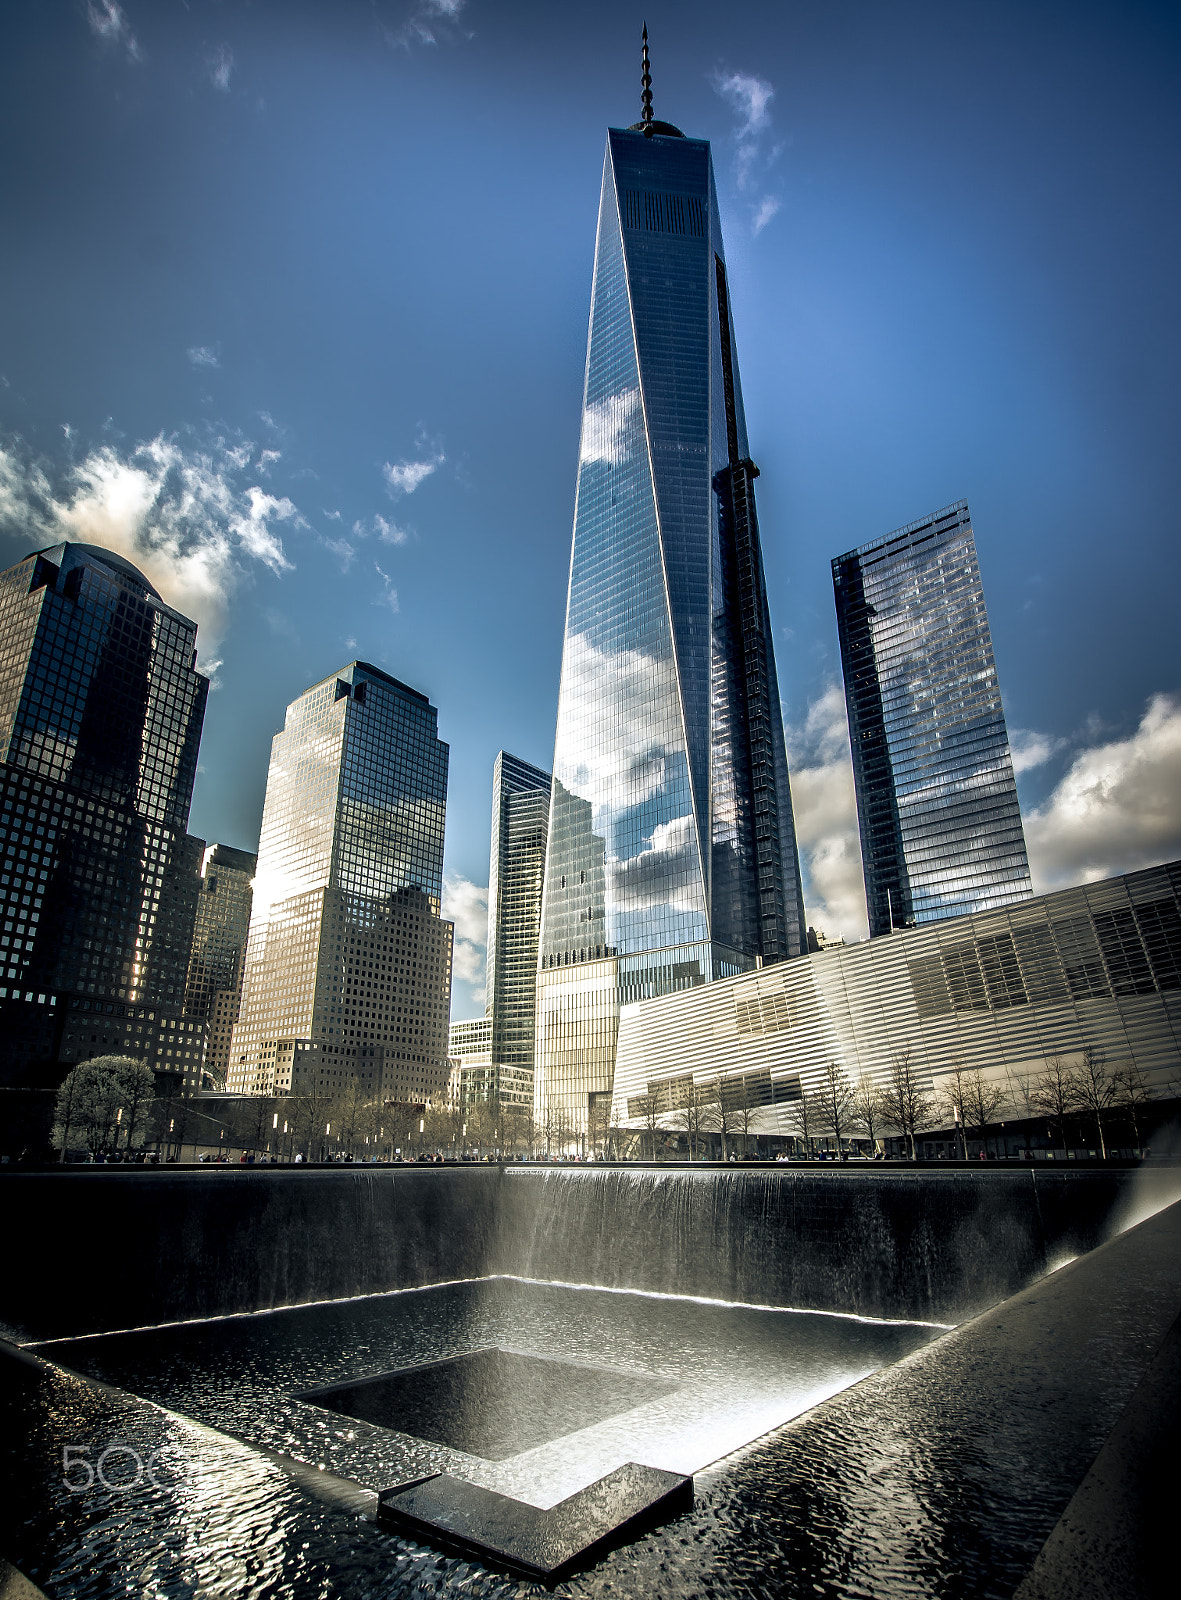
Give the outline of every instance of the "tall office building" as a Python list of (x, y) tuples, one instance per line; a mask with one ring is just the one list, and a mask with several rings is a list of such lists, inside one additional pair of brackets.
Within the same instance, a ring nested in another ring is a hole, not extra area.
[(841, 556), (832, 563), (871, 937), (902, 927), (1005, 906), (1032, 894), (1026, 848), (968, 504), (962, 501)]
[(611, 1092), (619, 1003), (686, 987), (803, 953), (805, 932), (785, 746), (744, 415), (710, 146), (654, 119), (645, 42), (641, 123), (608, 134), (599, 210), (542, 922), (535, 1059), (537, 1115), (576, 1129), (585, 1127), (591, 1099)]
[(501, 750), (496, 757), (494, 772), (488, 912), (486, 1015), (490, 1022), (490, 1066), (486, 1094), (516, 1104), (532, 1106), (534, 1037), (541, 904), (550, 804), (551, 774)]
[(244, 1093), (333, 1092), (356, 1078), (371, 1097), (422, 1102), (446, 1093), (453, 925), (439, 916), (449, 747), (437, 738), (437, 712), (424, 695), (365, 662), (355, 662), (307, 690), (287, 708), (285, 726), (273, 739), (238, 1022), (233, 1032), (227, 1088)]
[(184, 1008), (186, 1017), (201, 1019), (208, 1027), (204, 1068), (188, 1075), (191, 1086), (223, 1086), (227, 1078), (231, 1033), (238, 1016), (242, 974), (250, 917), (256, 855), (218, 843), (205, 848), (186, 984)]
[(181, 1017), (203, 842), (186, 833), (208, 685), (195, 668), (196, 624), (170, 608), (135, 566), (111, 551), (87, 544), (63, 543), (28, 556), (0, 575), (0, 1048), (0, 1071), (9, 1083), (53, 1080), (51, 1065), (119, 1050), (179, 1072), (201, 1052), (204, 1030)]

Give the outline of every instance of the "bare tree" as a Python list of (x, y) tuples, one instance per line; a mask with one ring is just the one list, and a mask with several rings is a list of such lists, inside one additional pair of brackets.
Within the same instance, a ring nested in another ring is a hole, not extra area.
[(881, 1090), (885, 1119), (898, 1128), (907, 1142), (912, 1160), (917, 1160), (916, 1134), (931, 1126), (935, 1119), (933, 1095), (925, 1088), (919, 1069), (913, 1064), (911, 1048), (907, 1047), (893, 1054), (885, 1083)]
[(662, 1099), (658, 1091), (648, 1088), (643, 1095), (630, 1098), (628, 1104), (629, 1114), (640, 1119), (643, 1126), (643, 1136), (648, 1140), (649, 1158), (655, 1162), (657, 1158), (657, 1136), (661, 1129)]
[(605, 1158), (611, 1126), (612, 1095), (608, 1093), (597, 1093), (590, 1096), (588, 1106), (588, 1145), (591, 1151)]
[(696, 1160), (703, 1134), (710, 1130), (715, 1120), (716, 1079), (713, 1083), (699, 1083), (689, 1074), (677, 1086), (677, 1103), (670, 1118), (672, 1126), (686, 1133), (690, 1160)]
[(572, 1138), (573, 1131), (568, 1114), (563, 1106), (551, 1099), (546, 1100), (542, 1122), (542, 1131), (545, 1143), (547, 1157), (551, 1154), (555, 1144), (560, 1151)]
[(1009, 1098), (1018, 1114), (1027, 1120), (1032, 1118), (1038, 1113), (1034, 1101), (1033, 1078), (1027, 1073), (1016, 1072), (1007, 1068), (1006, 1077)]
[(1038, 1114), (1058, 1123), (1063, 1154), (1066, 1155), (1066, 1120), (1078, 1105), (1078, 1092), (1072, 1070), (1060, 1056), (1047, 1058), (1045, 1069), (1035, 1077), (1031, 1086), (1031, 1104)]
[(968, 1104), (969, 1090), (966, 1072), (961, 1063), (956, 1062), (941, 1079), (937, 1093), (939, 1098), (950, 1111), (963, 1158), (967, 1161), (967, 1129), (969, 1117)]
[(723, 1087), (729, 1102), (731, 1124), (736, 1135), (741, 1134), (743, 1157), (749, 1159), (751, 1134), (759, 1107), (759, 1102), (755, 1087), (754, 1074), (743, 1072), (725, 1080)]
[(1107, 1158), (1107, 1150), (1103, 1118), (1111, 1109), (1116, 1098), (1118, 1086), (1101, 1053), (1088, 1046), (1083, 1052), (1080, 1064), (1074, 1069), (1073, 1076), (1077, 1108), (1095, 1119), (1102, 1160)]
[(963, 1075), (965, 1093), (963, 1103), (966, 1130), (972, 1130), (980, 1142), (982, 1150), (987, 1150), (988, 1129), (996, 1118), (996, 1113), (1009, 1102), (1007, 1092), (1002, 1085), (985, 1077), (980, 1068), (972, 1068)]
[(362, 1160), (377, 1158), (385, 1145), (385, 1118), (384, 1109), (379, 1100), (369, 1098), (361, 1101), (357, 1107), (354, 1116), (354, 1153)]
[(307, 1160), (315, 1160), (324, 1153), (325, 1129), (331, 1122), (330, 1109), (334, 1096), (333, 1086), (323, 1063), (318, 1057), (311, 1063), (302, 1065), (297, 1079), (293, 1074), (293, 1092), (289, 1100), (293, 1141)]
[(842, 1066), (835, 1062), (828, 1062), (823, 1070), (816, 1096), (819, 1108), (820, 1126), (834, 1136), (838, 1158), (842, 1152), (842, 1140), (854, 1122), (854, 1109), (855, 1091)]
[(1130, 1061), (1114, 1073), (1116, 1088), (1116, 1106), (1127, 1113), (1132, 1125), (1136, 1151), (1143, 1149), (1140, 1122), (1142, 1108), (1154, 1098), (1145, 1075), (1135, 1061)]
[(867, 1074), (860, 1077), (855, 1087), (851, 1104), (852, 1126), (862, 1129), (866, 1134), (872, 1149), (876, 1149), (878, 1132), (884, 1118), (880, 1092), (872, 1077)]
[(461, 1124), (459, 1132), (466, 1126), (466, 1142), (481, 1151), (489, 1151), (497, 1144), (498, 1122), (495, 1105), (487, 1099), (477, 1099), (468, 1105), (465, 1115), (467, 1121)]
[(715, 1076), (699, 1084), (702, 1101), (702, 1112), (701, 1123), (702, 1131), (708, 1133), (716, 1132), (720, 1135), (721, 1159), (727, 1161), (730, 1151), (730, 1143), (733, 1133), (733, 1113), (724, 1082), (719, 1075)]
[(812, 1093), (801, 1085), (798, 1097), (788, 1102), (785, 1116), (789, 1131), (796, 1143), (802, 1142), (808, 1157), (814, 1154), (814, 1142), (820, 1119), (820, 1107)]
[(531, 1159), (537, 1143), (538, 1129), (532, 1104), (512, 1106), (508, 1118), (508, 1139), (514, 1149), (523, 1149)]
[(412, 1133), (418, 1129), (419, 1122), (424, 1118), (425, 1108), (413, 1102), (391, 1100), (383, 1103), (379, 1137), (387, 1140), (392, 1153), (400, 1152), (405, 1157), (409, 1152)]

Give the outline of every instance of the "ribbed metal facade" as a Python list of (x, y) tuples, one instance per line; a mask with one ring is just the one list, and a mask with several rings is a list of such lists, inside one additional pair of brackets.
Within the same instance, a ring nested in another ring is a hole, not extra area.
[(851, 1079), (885, 1080), (895, 1056), (906, 1050), (928, 1089), (955, 1065), (1019, 1084), (1043, 1071), (1050, 1056), (1069, 1057), (1091, 1047), (1112, 1067), (1136, 1064), (1158, 1094), (1181, 1076), (1181, 861), (1036, 898), (1000, 911), (973, 915), (818, 954), (693, 990), (622, 1007), (613, 1108), (618, 1121), (638, 1123), (636, 1099), (690, 1074), (698, 1082), (742, 1073), (766, 1077), (758, 1127), (770, 1133), (786, 1126), (787, 1109), (802, 1089), (817, 1088), (826, 1065), (837, 1062)]

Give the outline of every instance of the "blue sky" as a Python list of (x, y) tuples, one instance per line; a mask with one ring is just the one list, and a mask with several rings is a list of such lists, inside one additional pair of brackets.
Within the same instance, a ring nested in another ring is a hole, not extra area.
[[(479, 1011), (480, 893), (486, 882), (492, 760), (500, 746), (547, 767), (552, 754), (596, 208), (605, 129), (638, 116), (638, 10), (618, 4), (239, 0), (50, 0), (9, 10), (0, 62), (0, 557), (66, 535), (119, 547), (201, 624), (203, 658), (214, 674), (191, 827), (243, 848), (256, 844), (270, 741), (288, 699), (357, 654), (429, 693), (451, 750), (447, 864), (461, 941), (455, 1015)], [(1036, 878), (1045, 887), (1181, 855), (1181, 669), (1178, 664), (1180, 16), (1175, 5), (818, 3), (648, 6), (656, 113), (714, 143), (784, 702), (813, 919), (852, 938), (864, 928), (829, 568), (829, 557), (963, 496), (971, 503)]]

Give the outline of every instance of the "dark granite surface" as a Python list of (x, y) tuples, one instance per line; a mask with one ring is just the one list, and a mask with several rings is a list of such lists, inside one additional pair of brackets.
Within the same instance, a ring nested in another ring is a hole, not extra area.
[(444, 1474), (380, 1495), (377, 1522), (400, 1529), (528, 1577), (551, 1581), (588, 1562), (609, 1547), (690, 1510), (692, 1503), (692, 1479), (628, 1462), (545, 1512), (490, 1490)]

